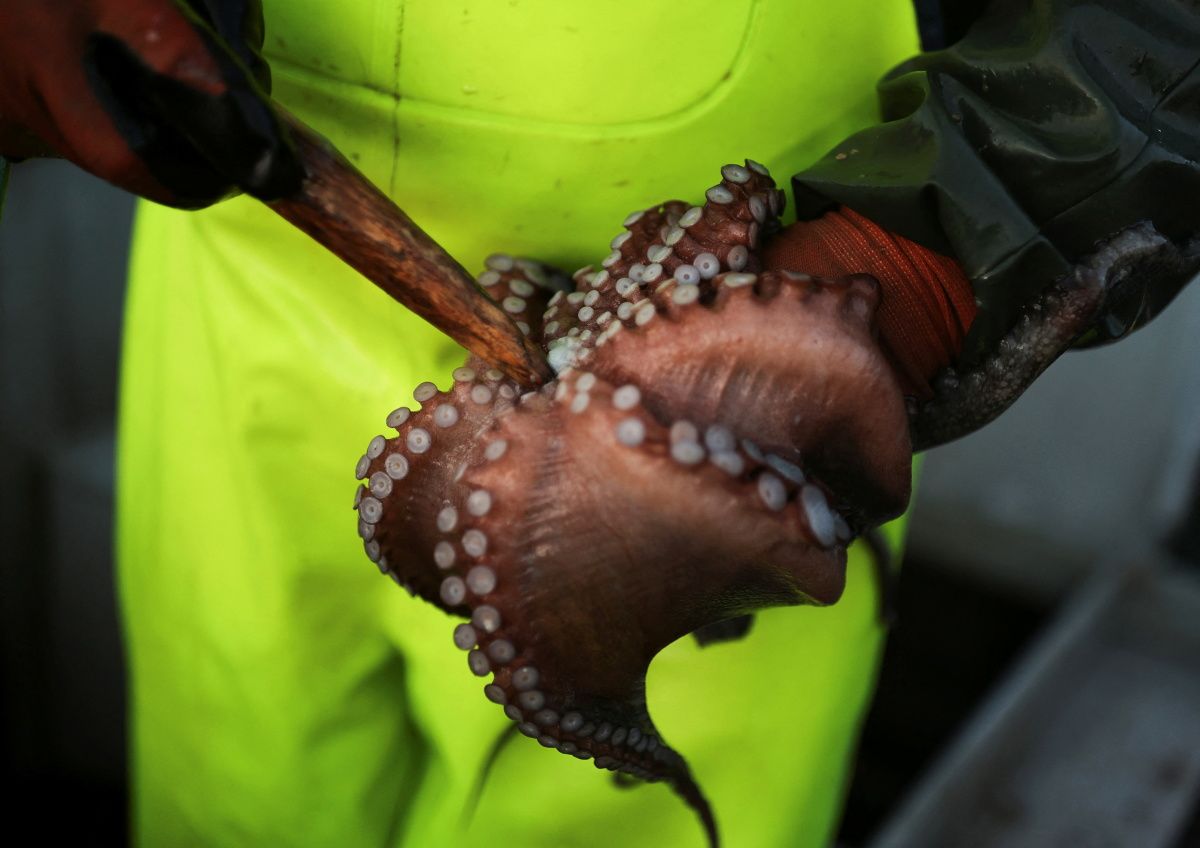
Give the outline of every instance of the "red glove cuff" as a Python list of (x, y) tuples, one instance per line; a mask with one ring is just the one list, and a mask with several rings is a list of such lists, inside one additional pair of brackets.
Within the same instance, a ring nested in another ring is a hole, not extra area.
[(881, 346), (897, 370), (904, 392), (923, 398), (931, 396), (930, 381), (938, 371), (956, 361), (977, 310), (970, 284), (957, 262), (898, 235), (891, 234), (852, 210), (843, 207), (812, 221), (800, 222), (787, 228), (766, 246), (765, 258), (767, 269), (786, 269), (820, 276), (837, 277), (855, 273), (869, 273), (879, 281), (883, 296), (877, 317)]

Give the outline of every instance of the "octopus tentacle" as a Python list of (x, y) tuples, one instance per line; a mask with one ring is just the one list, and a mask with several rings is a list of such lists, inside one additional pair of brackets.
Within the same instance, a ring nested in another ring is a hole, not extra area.
[(540, 338), (542, 331), (542, 315), (553, 294), (570, 290), (570, 284), (566, 276), (555, 268), (527, 258), (517, 258), (497, 252), (485, 260), (486, 269), (477, 278), (478, 284), (487, 295), (501, 306), (527, 337)]
[(397, 409), (387, 419), (398, 435), (373, 439), (357, 467), (359, 530), (369, 557), (409, 590), (461, 619), (452, 634), (472, 673), (490, 679), (483, 689), (522, 733), (549, 748), (643, 780), (667, 782), (697, 812), (715, 845), (716, 820), (684, 758), (654, 725), (645, 703), (645, 676), (652, 657), (677, 638), (776, 604), (834, 603), (845, 585), (845, 548), (859, 532), (902, 511), (910, 491), (906, 413), (896, 378), (873, 342), (878, 287), (870, 276), (830, 280), (762, 266), (757, 249), (776, 231), (784, 200), (762, 165), (727, 165), (701, 206), (673, 201), (630, 215), (599, 269), (581, 268), (567, 292), (565, 277), (540, 264), (496, 254), (478, 282), (548, 353), (558, 378), (537, 391), (525, 391), (483, 362), (471, 358), (444, 392), (428, 382), (414, 391), (419, 410)]

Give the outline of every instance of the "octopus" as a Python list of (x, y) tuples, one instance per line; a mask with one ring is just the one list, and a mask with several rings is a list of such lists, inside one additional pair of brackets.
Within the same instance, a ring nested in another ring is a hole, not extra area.
[(356, 467), (358, 531), (370, 560), (397, 583), (458, 619), (449, 637), (465, 654), (466, 672), (488, 680), (481, 690), (523, 735), (552, 750), (643, 781), (666, 782), (698, 814), (713, 845), (718, 840), (714, 816), (685, 759), (658, 730), (646, 708), (645, 677), (652, 658), (671, 642), (773, 605), (834, 604), (845, 586), (846, 549), (860, 534), (905, 510), (910, 492), (911, 443), (904, 395), (876, 342), (877, 282), (867, 274), (827, 280), (767, 263), (765, 247), (783, 232), (779, 218), (786, 201), (765, 167), (751, 160), (725, 166), (699, 206), (676, 200), (631, 213), (600, 263), (568, 276), (541, 262), (495, 253), (477, 282), (547, 354), (557, 378), (540, 387), (521, 386), (478, 357), (470, 356), (444, 391), (429, 381), (415, 388), (416, 411), (402, 405), (385, 418), (395, 436), (374, 436)]

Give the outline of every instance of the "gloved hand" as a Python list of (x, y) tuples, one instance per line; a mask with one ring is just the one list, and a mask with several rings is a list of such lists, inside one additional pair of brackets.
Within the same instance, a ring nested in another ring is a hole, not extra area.
[(56, 154), (123, 188), (162, 203), (185, 208), (206, 206), (240, 189), (262, 199), (274, 199), (298, 188), (303, 173), (285, 132), (269, 103), (270, 72), (260, 53), (264, 32), (260, 0), (0, 0), (0, 154), (12, 158)]

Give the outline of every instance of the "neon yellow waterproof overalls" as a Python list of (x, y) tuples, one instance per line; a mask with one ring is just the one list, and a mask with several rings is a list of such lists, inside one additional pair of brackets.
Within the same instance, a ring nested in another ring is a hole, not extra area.
[[(489, 747), (507, 724), (450, 640), (451, 620), (381, 577), (363, 553), (351, 507), (355, 459), (386, 416), (424, 378), (446, 385), (461, 356), (453, 345), (255, 202), (242, 197), (197, 214), (143, 204), (137, 219), (123, 371), (119, 466), (119, 561), (132, 682), (134, 829), (140, 844), (158, 846), (701, 846), (694, 815), (661, 784), (616, 789), (609, 774), (520, 738), (503, 751), (470, 818), (463, 813)], [(602, 256), (626, 212), (673, 197), (697, 200), (725, 162), (751, 157), (768, 164), (781, 182), (853, 130), (876, 121), (874, 80), (917, 48), (909, 0), (355, 0), (278, 0), (265, 4), (277, 99), (328, 136), (462, 263), (473, 269), (494, 249), (535, 256), (571, 269)], [(762, 613), (747, 640), (701, 649), (684, 639), (655, 660), (648, 683), (649, 711), (670, 742), (687, 757), (714, 806), (727, 846), (821, 846), (831, 839), (881, 642), (867, 558), (855, 552), (844, 599), (832, 609), (790, 608)]]

